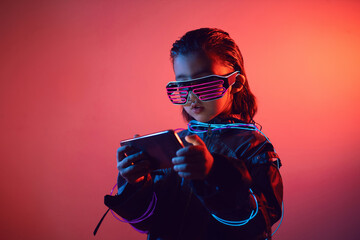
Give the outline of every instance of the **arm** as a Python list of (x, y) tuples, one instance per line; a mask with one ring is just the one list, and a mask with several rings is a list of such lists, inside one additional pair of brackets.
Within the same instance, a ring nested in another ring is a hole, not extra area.
[[(180, 190), (182, 184), (182, 179), (178, 177), (176, 173), (170, 169), (166, 169), (154, 171), (144, 176), (135, 174), (128, 174), (133, 170), (136, 172), (143, 172), (141, 171), (135, 171), (135, 165), (141, 162), (136, 160), (134, 165), (128, 164), (134, 160), (129, 160), (131, 156), (126, 157), (122, 157), (122, 151), (120, 147), (118, 162), (119, 173), (118, 182), (118, 195), (114, 196), (105, 196), (105, 204), (119, 215), (125, 219), (134, 227), (141, 232), (150, 232), (156, 235), (162, 235), (167, 236), (178, 232), (178, 227), (184, 212), (183, 212), (188, 200), (188, 195)], [(153, 214), (145, 214), (149, 217), (141, 218), (144, 214), (153, 210)], [(145, 220), (135, 222), (131, 220), (140, 218)], [(124, 171), (127, 168), (131, 169)]]
[(214, 164), (208, 176), (203, 180), (193, 180), (192, 185), (196, 195), (210, 212), (221, 218), (234, 221), (247, 219), (256, 207), (254, 199), (249, 190), (251, 188), (258, 202), (259, 211), (256, 217), (251, 220), (252, 225), (262, 226), (274, 224), (281, 217), (282, 191), (282, 184), (281, 177), (278, 170), (273, 163), (267, 162), (260, 163), (247, 167), (244, 160), (232, 158), (218, 154), (213, 154), (214, 158)]
[[(140, 152), (136, 152), (128, 146), (123, 146), (118, 149), (117, 156), (117, 165), (119, 172), (117, 184), (118, 184), (118, 194), (114, 196), (106, 195), (105, 198), (105, 205), (107, 206), (128, 222), (138, 229), (147, 230), (148, 226), (148, 219), (151, 215), (150, 213), (152, 209), (148, 210), (149, 207), (155, 208), (154, 196), (151, 177), (149, 173), (149, 168), (150, 164), (145, 154)], [(142, 222), (137, 220), (142, 219)]]
[[(235, 153), (230, 155), (238, 157), (230, 157), (226, 155), (211, 153), (211, 158), (208, 158), (206, 153), (199, 154), (199, 145), (203, 147), (203, 153), (209, 150), (201, 144), (201, 140), (197, 139), (199, 144), (195, 144), (180, 152), (178, 157), (173, 159), (173, 163), (179, 167), (174, 167), (175, 171), (179, 171), (179, 176), (187, 177), (191, 179), (193, 189), (195, 194), (209, 212), (223, 219), (234, 221), (247, 220), (252, 212), (256, 210), (256, 205), (258, 205), (258, 210), (256, 215), (241, 229), (246, 229), (254, 232), (248, 234), (257, 234), (270, 231), (270, 226), (280, 218), (281, 214), (282, 188), (281, 178), (277, 169), (270, 161), (270, 154), (273, 150), (271, 144), (267, 144), (257, 141), (249, 147), (247, 144), (243, 144)], [(203, 176), (194, 170), (200, 167), (194, 167), (194, 163), (204, 162), (211, 162), (210, 171), (202, 170)], [(254, 195), (248, 190), (252, 189)]]

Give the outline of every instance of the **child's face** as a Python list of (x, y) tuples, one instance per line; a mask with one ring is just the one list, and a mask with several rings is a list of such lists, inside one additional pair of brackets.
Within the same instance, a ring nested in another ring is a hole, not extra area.
[[(217, 61), (206, 56), (202, 54), (194, 53), (189, 54), (177, 56), (174, 60), (174, 70), (175, 76), (177, 81), (182, 81), (195, 78), (203, 77), (209, 75), (227, 75), (233, 72), (233, 69), (225, 65), (221, 61)], [(189, 100), (187, 104), (183, 106), (185, 111), (196, 120), (202, 122), (207, 122), (217, 116), (221, 114), (229, 114), (231, 109), (232, 100), (231, 89), (228, 89), (222, 98), (216, 100), (205, 102), (200, 101), (196, 96), (190, 93)]]

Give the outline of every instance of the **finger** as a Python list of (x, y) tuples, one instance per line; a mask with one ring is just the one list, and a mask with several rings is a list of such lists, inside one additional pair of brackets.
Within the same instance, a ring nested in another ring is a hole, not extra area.
[(134, 154), (133, 154), (124, 158), (119, 161), (118, 162), (117, 166), (119, 170), (119, 172), (122, 168), (126, 168), (130, 166), (135, 164), (137, 162), (143, 160), (147, 158), (146, 155), (141, 152), (139, 152)]
[(195, 135), (189, 135), (185, 137), (185, 140), (189, 143), (193, 144), (195, 146), (206, 146), (204, 142), (202, 140), (198, 135), (194, 134)]
[(123, 177), (126, 179), (136, 179), (150, 172), (150, 163), (148, 160), (144, 160), (133, 165), (131, 165), (125, 168), (120, 168), (119, 171), (122, 177)]
[(199, 155), (203, 154), (204, 150), (204, 147), (202, 146), (187, 146), (189, 147), (185, 147), (180, 149), (176, 152), (176, 155), (180, 157), (181, 156), (198, 155)]
[(179, 172), (199, 172), (204, 168), (202, 167), (197, 164), (177, 164), (179, 165), (174, 165), (173, 167), (174, 171)]
[(144, 175), (145, 177), (149, 172), (150, 171), (143, 169), (145, 170), (141, 171), (134, 173), (134, 172), (127, 174), (122, 174), (123, 178), (125, 178), (127, 182), (131, 183), (135, 183), (140, 181), (144, 179)]
[(128, 161), (128, 159), (126, 159), (126, 161), (119, 162), (117, 166), (119, 171), (123, 171), (123, 169), (129, 168), (131, 168), (127, 170), (130, 170), (135, 169), (135, 170), (143, 168), (146, 169), (150, 169), (151, 163), (148, 159), (144, 159), (136, 161), (137, 162)]
[(172, 162), (174, 165), (181, 164), (185, 163), (185, 158), (181, 156), (180, 157), (176, 157), (172, 158)]
[(117, 149), (117, 160), (118, 162), (122, 160), (126, 157), (127, 157), (127, 152), (129, 152), (133, 149), (129, 146), (127, 145), (123, 146), (122, 146)]
[(173, 167), (174, 171), (179, 172), (183, 172), (188, 171), (186, 172), (190, 171), (190, 169), (189, 164), (177, 164), (179, 165), (174, 165)]
[(127, 161), (126, 162), (127, 166), (139, 164), (137, 163), (144, 161), (148, 159), (147, 155), (142, 151), (137, 153), (136, 153), (127, 157)]
[(136, 162), (131, 164), (132, 167), (133, 165), (134, 169), (149, 169), (151, 165), (151, 163), (148, 159), (144, 159), (140, 161), (138, 161)]

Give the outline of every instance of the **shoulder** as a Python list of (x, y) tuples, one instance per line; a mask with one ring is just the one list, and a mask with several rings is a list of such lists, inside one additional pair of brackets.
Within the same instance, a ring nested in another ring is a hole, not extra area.
[(233, 148), (238, 148), (242, 146), (247, 145), (247, 148), (252, 147), (254, 147), (263, 144), (267, 142), (267, 139), (264, 134), (254, 129), (226, 129), (220, 133), (219, 136), (221, 141), (229, 145)]
[(252, 164), (265, 163), (272, 159), (278, 159), (278, 156), (274, 148), (274, 147), (265, 134), (258, 130), (249, 130), (235, 129), (231, 129), (225, 132), (221, 136), (221, 141), (235, 152), (237, 158), (241, 158)]

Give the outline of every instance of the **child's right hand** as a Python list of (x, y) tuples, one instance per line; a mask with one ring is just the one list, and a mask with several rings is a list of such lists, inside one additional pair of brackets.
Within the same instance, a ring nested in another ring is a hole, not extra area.
[(123, 146), (117, 149), (117, 167), (121, 176), (130, 184), (134, 184), (144, 180), (145, 176), (150, 173), (150, 162), (148, 158), (144, 152), (139, 152), (132, 154), (129, 153), (134, 152), (133, 148), (129, 146)]

